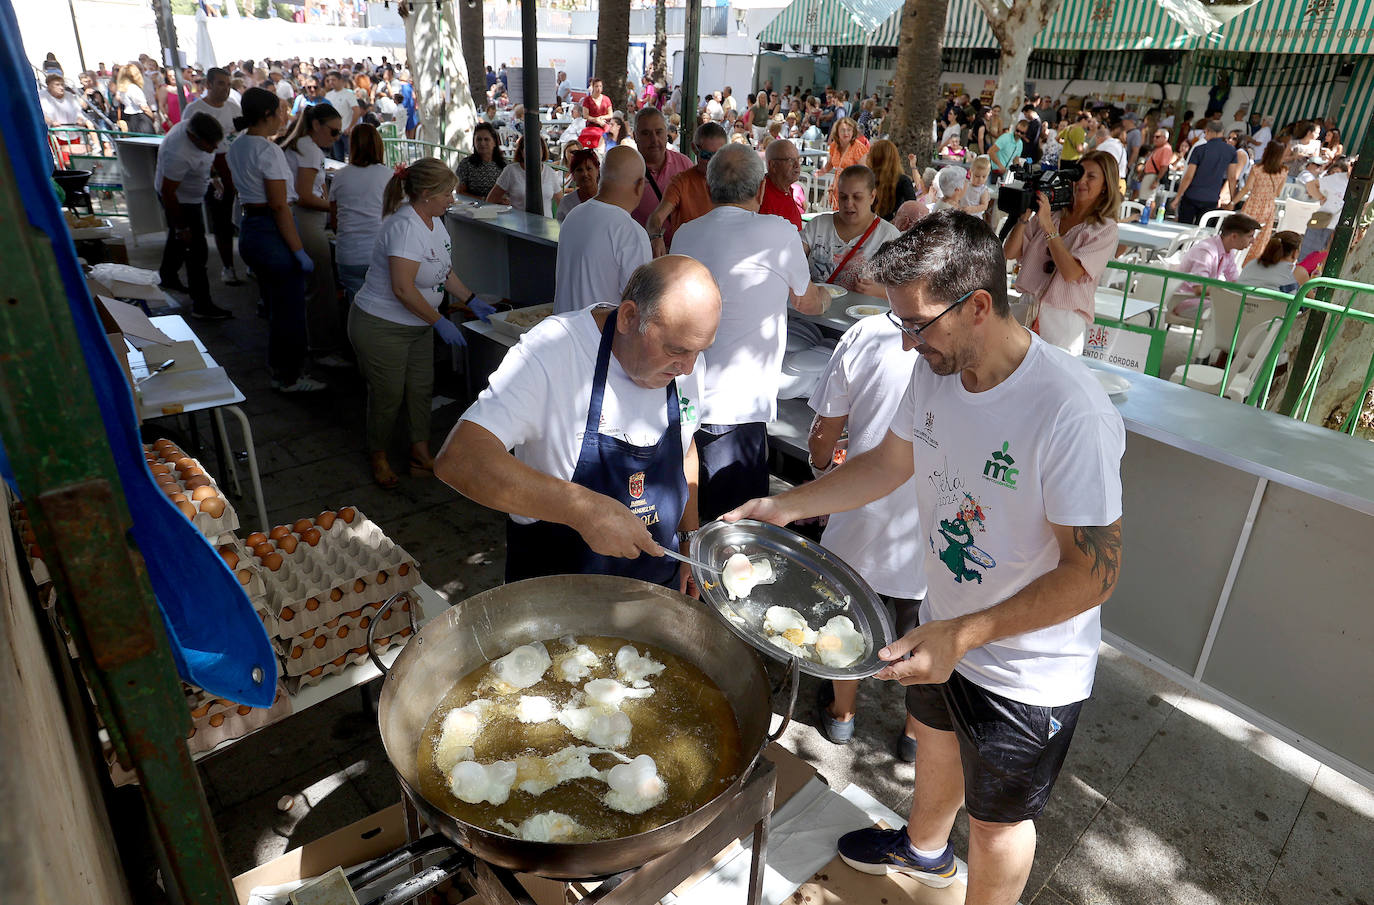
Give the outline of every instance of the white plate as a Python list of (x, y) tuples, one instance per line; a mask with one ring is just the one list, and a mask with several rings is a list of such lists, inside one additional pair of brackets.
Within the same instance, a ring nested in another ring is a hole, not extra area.
[(848, 292), (844, 287), (839, 285), (826, 283), (816, 283), (815, 285), (819, 286), (828, 293), (832, 299), (838, 298)]
[(1110, 395), (1124, 395), (1129, 391), (1131, 384), (1127, 379), (1117, 374), (1094, 369), (1093, 374), (1106, 392)]
[(890, 310), (885, 306), (874, 304), (862, 304), (851, 306), (845, 310), (846, 315), (854, 319), (883, 314)]

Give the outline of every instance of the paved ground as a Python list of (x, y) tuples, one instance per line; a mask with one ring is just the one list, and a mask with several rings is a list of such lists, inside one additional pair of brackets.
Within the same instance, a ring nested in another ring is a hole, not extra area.
[[(1085, 708), (1066, 768), (1038, 828), (1040, 843), (1024, 901), (1038, 905), (1155, 903), (1289, 905), (1312, 903), (1374, 904), (1374, 794), (1108, 647), (1103, 648), (1094, 697)], [(258, 446), (270, 519), (275, 524), (343, 505), (359, 506), (417, 558), (427, 581), (455, 601), (499, 583), (502, 566), (502, 519), (433, 482), (403, 477), (399, 488), (388, 493), (371, 484), (362, 441), (360, 379), (347, 371), (327, 374), (335, 386), (323, 394), (289, 397), (271, 392), (264, 366), (266, 323), (254, 316), (254, 288), (226, 289), (211, 275), (217, 299), (238, 314), (232, 322), (194, 325), (215, 356), (245, 392)], [(353, 692), (300, 714), (202, 762), (201, 771), (232, 873), (238, 873), (394, 802), (399, 793), (360, 693)], [(894, 759), (890, 749), (901, 724), (900, 690), (873, 682), (864, 687), (858, 736), (847, 748), (832, 747), (814, 728), (815, 683), (808, 681), (799, 697), (798, 720), (783, 741), (839, 789), (853, 781), (903, 814), (911, 802), (912, 769)], [(434, 426), (435, 449), (462, 409), (458, 400), (437, 409)], [(135, 264), (154, 268), (160, 244), (151, 241), (133, 254)], [(966, 823), (956, 826), (956, 851), (966, 853)], [(490, 553), (485, 564), (468, 562), (474, 553)], [(284, 795), (295, 799), (289, 811), (277, 807)], [(456, 382), (439, 390), (457, 396)]]

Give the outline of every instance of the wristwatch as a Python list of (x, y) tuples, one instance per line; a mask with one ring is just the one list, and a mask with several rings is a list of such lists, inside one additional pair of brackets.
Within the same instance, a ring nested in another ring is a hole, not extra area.
[(663, 238), (664, 234), (662, 231), (655, 233), (649, 233), (648, 236), (651, 240), (659, 239)]
[(1055, 232), (1047, 234), (1047, 241), (1061, 238), (1061, 234), (1058, 232)]

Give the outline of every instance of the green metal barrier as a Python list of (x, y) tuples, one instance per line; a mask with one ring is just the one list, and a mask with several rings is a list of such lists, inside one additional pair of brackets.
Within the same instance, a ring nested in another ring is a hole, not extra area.
[[(1311, 368), (1291, 409), (1282, 413), (1304, 420), (1308, 417), (1331, 346), (1348, 320), (1374, 326), (1374, 310), (1363, 310), (1353, 307), (1357, 298), (1364, 295), (1367, 309), (1374, 309), (1374, 286), (1334, 278), (1318, 277), (1306, 282), (1292, 298), (1278, 339), (1270, 350), (1259, 372), (1259, 376), (1246, 399), (1246, 404), (1264, 407), (1268, 400), (1268, 394), (1285, 340), (1291, 333), (1300, 315), (1308, 311), (1321, 312), (1328, 315), (1321, 342)], [(1370, 349), (1371, 356), (1357, 400), (1345, 417), (1339, 430), (1347, 434), (1353, 434), (1358, 424), (1364, 401), (1374, 383), (1374, 349)], [(1348, 294), (1344, 305), (1333, 304), (1310, 296), (1324, 289)]]
[[(118, 139), (132, 137), (162, 137), (152, 133), (132, 133), (116, 130), (71, 126), (48, 127), (48, 142), (54, 161), (61, 160), (64, 153), (71, 169), (88, 170), (93, 174), (87, 184), (92, 193), (92, 204), (98, 215), (109, 217), (124, 217), (128, 214), (122, 210), (120, 202), (123, 190), (123, 174), (114, 143)], [(58, 138), (79, 144), (60, 144)], [(81, 151), (72, 150), (79, 146)]]
[(387, 165), (392, 166), (402, 163), (408, 164), (424, 157), (436, 157), (455, 169), (460, 160), (467, 156), (470, 152), (416, 139), (398, 138), (383, 138)]

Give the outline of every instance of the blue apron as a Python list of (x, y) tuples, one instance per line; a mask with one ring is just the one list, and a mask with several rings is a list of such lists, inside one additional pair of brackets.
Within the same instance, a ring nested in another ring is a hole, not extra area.
[[(666, 386), (667, 428), (657, 444), (642, 447), (599, 432), (608, 369), (618, 311), (611, 311), (602, 332), (584, 435), (572, 482), (622, 502), (647, 525), (654, 540), (662, 546), (676, 548), (676, 534), (688, 497), (681, 444), (680, 407), (675, 381)], [(600, 574), (632, 577), (676, 588), (678, 566), (674, 560), (642, 554), (634, 559), (596, 555), (574, 529), (561, 524), (539, 521), (526, 525), (507, 520), (506, 582), (553, 574)]]

